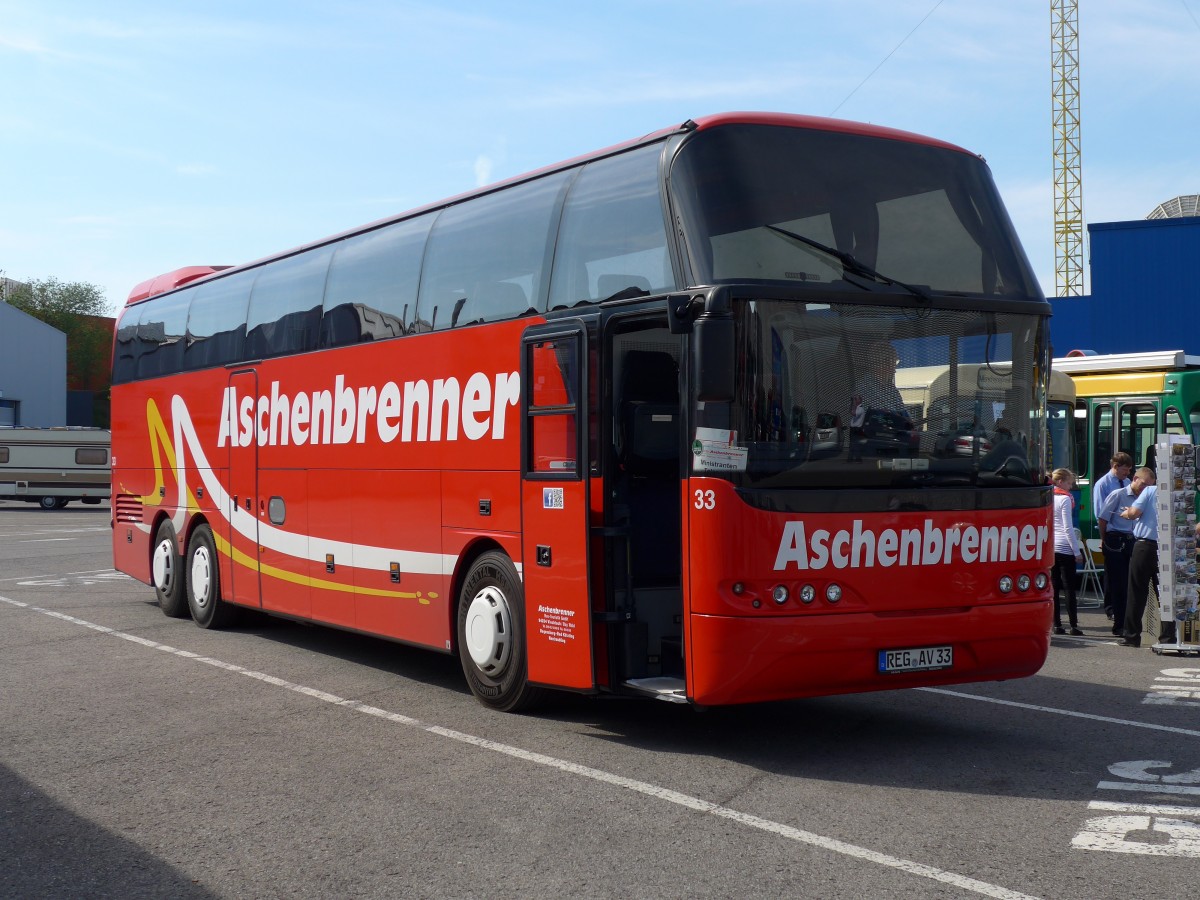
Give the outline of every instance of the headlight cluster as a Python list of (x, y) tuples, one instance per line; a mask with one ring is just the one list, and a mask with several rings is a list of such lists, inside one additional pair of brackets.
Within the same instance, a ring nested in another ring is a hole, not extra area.
[(998, 583), (998, 588), (1001, 594), (1011, 594), (1015, 588), (1020, 593), (1026, 593), (1032, 585), (1036, 590), (1041, 591), (1045, 590), (1049, 583), (1049, 576), (1043, 570), (1031, 578), (1029, 574), (1021, 574), (1014, 579), (1011, 575), (1001, 576)]
[[(775, 607), (785, 607), (794, 599), (798, 599), (803, 606), (811, 605), (819, 596), (831, 604), (837, 604), (843, 597), (844, 590), (838, 583), (828, 583), (822, 590), (810, 583), (801, 584), (798, 588), (780, 583), (769, 588), (769, 596)], [(733, 594), (740, 598), (750, 596), (752, 606), (757, 609), (762, 607), (764, 603), (757, 593), (748, 590), (744, 582), (735, 582), (731, 588)]]

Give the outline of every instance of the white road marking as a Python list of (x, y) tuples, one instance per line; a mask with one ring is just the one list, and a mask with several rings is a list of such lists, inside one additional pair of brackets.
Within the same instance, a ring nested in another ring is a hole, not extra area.
[(27, 531), (13, 532), (7, 532), (3, 535), (7, 538), (12, 538), (25, 537), (37, 535), (60, 534), (80, 534), (102, 532), (107, 532), (111, 533), (111, 529), (107, 527), (95, 527), (93, 528), (52, 528)]
[(44, 542), (67, 541), (71, 541), (78, 540), (75, 538), (41, 538), (39, 539), (18, 540), (14, 543), (31, 543)]
[[(1167, 857), (1200, 858), (1200, 824), (1170, 817), (1147, 815), (1112, 815), (1089, 819), (1084, 828), (1072, 841), (1072, 847), (1079, 849)], [(1150, 841), (1131, 839), (1130, 834), (1151, 833), (1155, 838)]]
[(925, 687), (915, 689), (949, 696), (1023, 709), (1114, 724), (1151, 730), (1167, 732), (1192, 737), (1200, 737), (1200, 731), (1196, 730), (1116, 718), (1076, 711), (981, 696), (940, 688)]
[(1169, 806), (1150, 804), (1137, 804), (1106, 801), (1090, 801), (1088, 808), (1096, 810), (1135, 813), (1155, 815), (1191, 817), (1200, 817), (1200, 807), (1190, 806)]
[(1102, 781), (1097, 784), (1097, 789), (1184, 795), (1200, 796), (1200, 787), (1175, 784), (1136, 783), (1122, 782)]
[(95, 574), (91, 574), (57, 577), (59, 576), (32, 576), (17, 582), (21, 586), (36, 586), (69, 587), (92, 586), (98, 584), (127, 579), (130, 577), (121, 572), (109, 571)]
[(716, 816), (793, 841), (901, 871), (985, 896), (1010, 900), (1035, 900), (1031, 896), (949, 871), (886, 854), (735, 810), (660, 786), (457, 731), (305, 686), (236, 665), (175, 648), (58, 612), (0, 596), (0, 601), (153, 649), (210, 665), (329, 703), (479, 748), (635, 792), (702, 813)]
[(32, 574), (0, 578), (0, 581), (24, 581), (29, 579), (59, 577), (65, 577), (79, 575), (114, 575), (128, 578), (129, 577), (111, 568), (107, 568), (99, 570), (86, 570), (77, 572), (67, 573), (63, 576), (56, 576)]

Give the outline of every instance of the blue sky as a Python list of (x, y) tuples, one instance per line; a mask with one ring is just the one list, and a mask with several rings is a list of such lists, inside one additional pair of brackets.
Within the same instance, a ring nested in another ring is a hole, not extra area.
[[(1054, 294), (1050, 14), (1047, 0), (863, 0), (856, 2), (793, 0), (607, 0), (603, 3), (338, 0), (162, 2), (72, 0), (0, 1), (0, 271), (17, 280), (52, 277), (98, 284), (115, 309), (137, 282), (185, 265), (244, 262), (704, 114), (739, 109), (830, 115), (926, 133), (986, 156), (1046, 293)], [(1084, 215), (1088, 222), (1138, 219), (1172, 196), (1199, 192), (1200, 0), (1082, 0), (1080, 14)]]

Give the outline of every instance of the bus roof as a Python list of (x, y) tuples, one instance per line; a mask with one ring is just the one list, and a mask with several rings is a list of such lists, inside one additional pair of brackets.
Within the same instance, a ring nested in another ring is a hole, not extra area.
[(198, 279), (229, 268), (231, 266), (188, 266), (155, 277), (142, 282), (133, 288), (127, 300), (126, 305), (132, 304), (169, 291)]
[(1051, 368), (1070, 374), (1093, 374), (1157, 370), (1176, 370), (1194, 368), (1200, 368), (1200, 356), (1187, 355), (1184, 350), (1168, 350), (1120, 354), (1084, 355), (1062, 357), (1053, 359)]
[(134, 287), (126, 301), (127, 306), (176, 289), (194, 281), (231, 269), (246, 269), (359, 233), (365, 232), (442, 207), (448, 206), (547, 174), (576, 166), (678, 134), (740, 124), (780, 126), (819, 131), (827, 131), (915, 143), (975, 155), (954, 144), (910, 132), (846, 120), (791, 114), (763, 112), (728, 112), (702, 117), (652, 132), (646, 135), (461, 194), (370, 223), (285, 251), (235, 266), (187, 266), (146, 280)]

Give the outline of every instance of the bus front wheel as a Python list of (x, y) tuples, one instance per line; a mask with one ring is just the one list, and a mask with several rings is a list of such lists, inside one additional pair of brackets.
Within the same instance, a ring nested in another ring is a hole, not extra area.
[(159, 604), (163, 613), (170, 617), (181, 618), (188, 615), (189, 610), (184, 581), (184, 560), (177, 552), (178, 543), (172, 521), (165, 519), (157, 529), (151, 564), (152, 578)]
[(219, 628), (229, 623), (234, 616), (234, 608), (221, 599), (219, 564), (211, 528), (205, 524), (197, 527), (189, 540), (186, 563), (187, 568), (186, 589), (188, 604), (193, 620), (202, 628)]
[(459, 597), (457, 623), (458, 651), (463, 670), (473, 694), (483, 705), (502, 711), (517, 711), (529, 708), (542, 699), (544, 692), (528, 685), (522, 585), (509, 558), (498, 551), (490, 551), (480, 556), (472, 565), (464, 581)]

